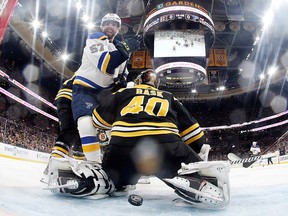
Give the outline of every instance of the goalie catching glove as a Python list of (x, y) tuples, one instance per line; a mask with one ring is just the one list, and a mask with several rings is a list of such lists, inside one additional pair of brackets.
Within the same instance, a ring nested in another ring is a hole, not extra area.
[(202, 161), (197, 163), (185, 164), (183, 163), (181, 168), (178, 172), (179, 175), (171, 179), (162, 179), (166, 184), (175, 189), (175, 193), (181, 197), (185, 201), (189, 203), (193, 206), (197, 208), (206, 209), (215, 209), (215, 210), (224, 208), (229, 205), (230, 199), (229, 171), (229, 163), (222, 161), (212, 161), (210, 162)]

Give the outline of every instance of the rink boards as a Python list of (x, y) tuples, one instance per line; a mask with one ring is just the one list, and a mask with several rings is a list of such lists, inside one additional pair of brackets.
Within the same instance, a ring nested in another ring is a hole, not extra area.
[[(19, 160), (29, 161), (34, 162), (43, 163), (47, 163), (49, 159), (49, 153), (45, 153), (31, 150), (7, 144), (0, 142), (0, 157), (9, 158)], [(288, 155), (284, 155), (282, 156), (276, 156), (272, 157), (272, 160), (273, 164), (288, 164)], [(263, 166), (268, 164), (268, 160), (266, 156), (253, 164), (253, 166)], [(241, 165), (234, 165), (231, 167), (241, 167)]]

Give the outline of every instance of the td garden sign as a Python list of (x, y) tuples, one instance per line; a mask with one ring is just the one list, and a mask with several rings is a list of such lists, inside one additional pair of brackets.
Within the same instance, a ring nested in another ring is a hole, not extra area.
[(164, 3), (162, 3), (155, 5), (154, 9), (152, 9), (147, 15), (147, 16), (151, 15), (149, 13), (152, 13), (156, 11), (165, 7), (176, 6), (187, 6), (199, 9), (200, 10), (209, 15), (208, 10), (207, 10), (202, 6), (203, 4), (203, 0), (200, 4), (195, 2), (198, 2), (196, 1), (192, 1), (194, 2), (188, 1), (168, 1)]
[(202, 24), (207, 27), (214, 33), (214, 24), (211, 18), (207, 9), (207, 5), (203, 6), (203, 1), (199, 1), (195, 0), (193, 1), (171, 1), (163, 2), (157, 5), (156, 2), (152, 2), (149, 6), (147, 11), (146, 18), (144, 25), (144, 32), (147, 32), (150, 28), (158, 23), (160, 23), (177, 19), (182, 19), (187, 21), (203, 23)]

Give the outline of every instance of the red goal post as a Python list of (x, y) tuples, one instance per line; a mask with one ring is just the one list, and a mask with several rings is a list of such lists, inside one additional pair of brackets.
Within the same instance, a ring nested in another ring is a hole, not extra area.
[(0, 43), (1, 43), (6, 30), (6, 28), (8, 24), (13, 11), (18, 1), (19, 0), (0, 0)]

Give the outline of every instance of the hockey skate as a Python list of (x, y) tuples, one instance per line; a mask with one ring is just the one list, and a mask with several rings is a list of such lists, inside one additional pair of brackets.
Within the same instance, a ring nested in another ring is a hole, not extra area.
[[(83, 196), (87, 196), (87, 194), (85, 190), (89, 190), (89, 183), (83, 179), (74, 175), (70, 177), (59, 177), (50, 181), (49, 186), (45, 189), (49, 190), (54, 193), (60, 193), (72, 195), (79, 197)], [(92, 184), (94, 183), (92, 182), (91, 182)]]

